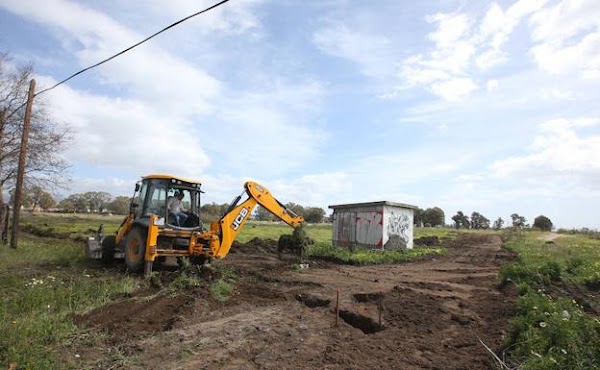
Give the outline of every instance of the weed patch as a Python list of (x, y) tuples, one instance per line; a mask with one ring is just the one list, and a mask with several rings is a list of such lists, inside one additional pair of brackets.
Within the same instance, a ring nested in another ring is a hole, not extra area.
[[(571, 236), (559, 239), (550, 245), (539, 237), (538, 233), (521, 231), (512, 235), (507, 233), (505, 246), (517, 252), (518, 256), (516, 262), (504, 266), (499, 273), (504, 282), (514, 282), (519, 289), (518, 312), (512, 322), (514, 330), (509, 347), (514, 360), (521, 363), (524, 369), (542, 370), (551, 369), (600, 369), (600, 320), (586, 313), (582, 304), (594, 307), (598, 302), (580, 302), (581, 297), (572, 297), (564, 287), (586, 284), (598, 278), (600, 263), (600, 251), (597, 240)], [(552, 290), (552, 294), (545, 293)]]
[(0, 248), (0, 290), (4, 293), (0, 303), (0, 315), (3, 319), (0, 323), (0, 364), (16, 363), (18, 368), (43, 369), (65, 368), (61, 361), (64, 343), (79, 332), (72, 319), (73, 315), (104, 304), (116, 293), (131, 291), (137, 288), (139, 282), (127, 276), (107, 277), (104, 271), (86, 269), (83, 259), (84, 255), (82, 246), (68, 241), (52, 241), (23, 239), (17, 249)]

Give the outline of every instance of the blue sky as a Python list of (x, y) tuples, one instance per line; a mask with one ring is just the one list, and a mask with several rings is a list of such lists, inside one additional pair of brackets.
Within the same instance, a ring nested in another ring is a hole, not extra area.
[[(147, 173), (172, 173), (204, 181), (205, 201), (226, 202), (239, 193), (245, 180), (251, 179), (265, 184), (281, 201), (326, 208), (331, 204), (384, 200), (413, 204), (423, 208), (438, 206), (445, 210), (447, 223), (459, 209), (468, 215), (475, 210), (492, 220), (518, 212), (531, 222), (540, 214), (548, 216), (557, 227), (600, 227), (600, 3), (594, 0), (440, 1), (411, 2), (390, 0), (368, 2), (353, 0), (294, 1), (232, 0), (220, 8), (190, 20), (121, 57), (75, 79), (44, 95), (56, 121), (73, 129), (74, 139), (64, 157), (72, 164), (70, 188), (63, 194), (101, 190), (116, 195), (130, 195), (135, 181)], [(213, 3), (208, 1), (136, 1), (0, 0), (0, 50), (8, 51), (15, 63), (34, 62), (39, 90), (113, 54), (173, 22)]]

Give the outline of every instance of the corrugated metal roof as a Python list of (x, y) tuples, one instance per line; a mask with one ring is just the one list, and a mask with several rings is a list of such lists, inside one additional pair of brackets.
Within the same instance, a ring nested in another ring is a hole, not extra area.
[(388, 201), (377, 201), (375, 202), (369, 202), (357, 203), (347, 204), (333, 205), (329, 205), (328, 208), (332, 209), (357, 208), (367, 207), (380, 206), (391, 206), (403, 208), (414, 209), (418, 209), (418, 207), (413, 205), (406, 204)]

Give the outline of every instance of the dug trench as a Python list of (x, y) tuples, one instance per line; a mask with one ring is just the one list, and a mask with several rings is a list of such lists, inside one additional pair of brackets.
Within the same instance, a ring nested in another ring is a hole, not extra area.
[[(447, 254), (410, 263), (373, 266), (349, 266), (317, 261), (303, 261), (311, 267), (301, 270), (290, 255), (278, 260), (275, 241), (257, 239), (245, 244), (237, 244), (227, 258), (219, 262), (225, 268), (235, 271), (237, 280), (230, 299), (222, 304), (209, 291), (209, 282), (220, 277), (206, 274), (206, 285), (185, 286), (178, 290), (156, 288), (117, 297), (116, 302), (77, 317), (76, 322), (82, 328), (106, 333), (104, 344), (91, 349), (75, 348), (82, 354), (77, 360), (69, 359), (73, 367), (140, 369), (498, 369), (490, 350), (501, 357), (510, 332), (509, 318), (514, 314), (515, 288), (499, 285), (498, 268), (512, 256), (502, 248), (499, 237), (467, 234), (450, 243), (445, 243)], [(171, 277), (178, 272), (160, 272)]]

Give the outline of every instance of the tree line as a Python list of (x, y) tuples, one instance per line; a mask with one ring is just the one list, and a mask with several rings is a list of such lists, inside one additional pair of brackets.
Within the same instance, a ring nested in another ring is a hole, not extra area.
[[(500, 216), (493, 222), (479, 212), (472, 212), (470, 217), (461, 211), (459, 211), (450, 218), (454, 222), (450, 225), (457, 229), (501, 229), (505, 226), (505, 222)], [(424, 209), (418, 208), (414, 210), (414, 222), (416, 226), (437, 227), (446, 226), (444, 211), (438, 207)], [(528, 224), (526, 218), (514, 212), (511, 216), (511, 225), (515, 228), (535, 228), (548, 231), (552, 230), (553, 226), (552, 222), (548, 217), (541, 215), (535, 218), (533, 225)]]
[[(48, 210), (55, 207), (64, 212), (89, 213), (101, 213), (126, 214), (129, 210), (131, 198), (127, 196), (118, 196), (114, 198), (107, 192), (95, 191), (72, 194), (57, 203), (51, 194), (38, 185), (25, 187), (23, 194), (23, 204), (25, 208)], [(459, 211), (451, 217), (452, 222), (451, 226), (457, 229), (502, 229), (506, 223), (500, 216), (493, 222), (480, 213), (475, 211), (469, 216)], [(424, 209), (418, 208), (414, 210), (414, 224), (418, 226), (431, 227), (438, 227), (447, 226), (444, 211), (438, 207)], [(320, 223), (326, 221), (326, 211), (319, 207), (305, 207), (299, 204), (290, 202), (285, 204), (286, 208), (305, 219), (308, 223)], [(510, 217), (510, 226), (514, 228), (535, 228), (550, 231), (553, 227), (552, 221), (542, 214), (534, 219), (533, 225), (529, 224), (524, 216), (514, 213)], [(203, 221), (208, 221), (218, 219), (229, 209), (229, 203), (208, 203), (201, 206), (200, 215)], [(276, 217), (259, 205), (253, 215), (254, 219), (260, 221), (277, 221)], [(11, 202), (15, 191), (11, 191)]]
[[(452, 218), (454, 227), (458, 229), (494, 229), (498, 230), (503, 228), (505, 225), (505, 221), (499, 216), (492, 224), (490, 220), (478, 212), (472, 212), (471, 217), (465, 215), (462, 211), (458, 211)], [(535, 228), (546, 231), (551, 231), (553, 227), (552, 221), (548, 217), (541, 215), (535, 218), (533, 225), (530, 225), (525, 217), (513, 212), (510, 216), (511, 227), (520, 229), (527, 228)]]
[[(51, 194), (38, 185), (34, 185), (25, 188), (23, 192), (23, 207), (30, 209), (37, 209), (46, 211), (51, 210), (56, 210), (61, 212), (76, 213), (106, 213), (119, 214), (123, 215), (128, 213), (131, 201), (131, 197), (125, 196), (118, 196), (114, 198), (109, 193), (100, 191), (94, 191), (72, 194), (57, 203)], [(316, 207), (307, 207), (294, 203), (285, 203), (285, 207), (289, 209), (294, 213), (303, 217), (307, 222), (314, 223), (319, 223), (325, 220), (326, 212), (322, 208)], [(229, 203), (218, 204), (213, 202), (201, 205), (200, 211), (200, 215), (203, 221), (208, 221), (220, 218), (229, 209)], [(253, 216), (255, 220), (264, 221), (277, 221), (276, 217), (259, 205), (255, 211)], [(14, 194), (14, 189), (10, 193), (10, 201), (13, 202)]]

